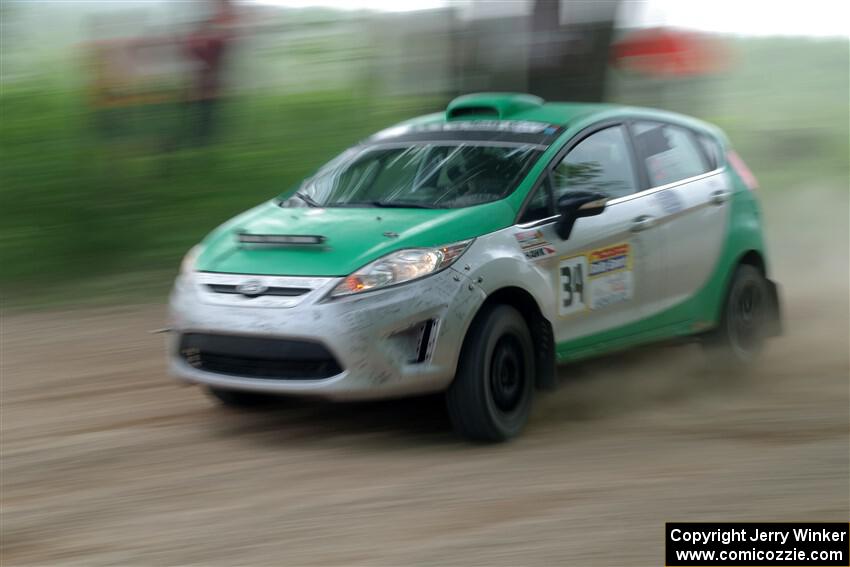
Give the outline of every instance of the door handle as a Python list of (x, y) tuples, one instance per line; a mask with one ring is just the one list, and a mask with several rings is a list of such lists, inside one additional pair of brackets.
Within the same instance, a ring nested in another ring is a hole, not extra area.
[(724, 203), (728, 200), (731, 195), (729, 191), (724, 190), (714, 190), (710, 195), (711, 204), (720, 205)]
[(639, 232), (650, 228), (655, 225), (655, 217), (648, 215), (641, 215), (632, 220), (631, 229), (632, 232)]

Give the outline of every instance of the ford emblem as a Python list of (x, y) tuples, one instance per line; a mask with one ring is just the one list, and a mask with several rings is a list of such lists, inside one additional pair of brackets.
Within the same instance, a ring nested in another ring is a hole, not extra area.
[(268, 288), (260, 280), (248, 280), (236, 286), (236, 291), (243, 296), (254, 297), (264, 294)]

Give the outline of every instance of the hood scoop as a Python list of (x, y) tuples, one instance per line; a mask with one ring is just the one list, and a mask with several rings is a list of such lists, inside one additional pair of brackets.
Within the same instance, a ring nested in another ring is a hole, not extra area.
[(240, 244), (257, 245), (279, 247), (306, 247), (323, 246), (326, 241), (326, 237), (319, 235), (290, 235), (268, 234), (259, 234), (239, 233), (235, 236)]

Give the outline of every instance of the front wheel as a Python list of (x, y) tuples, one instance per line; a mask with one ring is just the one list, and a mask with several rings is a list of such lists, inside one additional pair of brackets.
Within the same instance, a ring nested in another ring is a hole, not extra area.
[(534, 355), (531, 336), (524, 319), (515, 308), (505, 305), (495, 305), (480, 313), (470, 328), (462, 348), (456, 376), (446, 395), (449, 414), (456, 432), (463, 437), (471, 440), (489, 442), (505, 441), (519, 434), (527, 421), (531, 410), (535, 376)]
[(719, 326), (707, 337), (706, 345), (713, 357), (722, 365), (732, 369), (742, 370), (748, 368), (756, 361), (764, 346), (771, 307), (767, 282), (764, 277), (755, 267), (748, 265), (740, 265), (733, 275), (722, 310)]

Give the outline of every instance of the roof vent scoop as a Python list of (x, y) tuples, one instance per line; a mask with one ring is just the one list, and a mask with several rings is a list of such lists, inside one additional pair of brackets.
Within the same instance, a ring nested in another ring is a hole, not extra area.
[(446, 120), (473, 118), (507, 119), (523, 111), (539, 107), (545, 102), (542, 98), (532, 95), (516, 93), (475, 93), (458, 97), (450, 102), (446, 111)]

